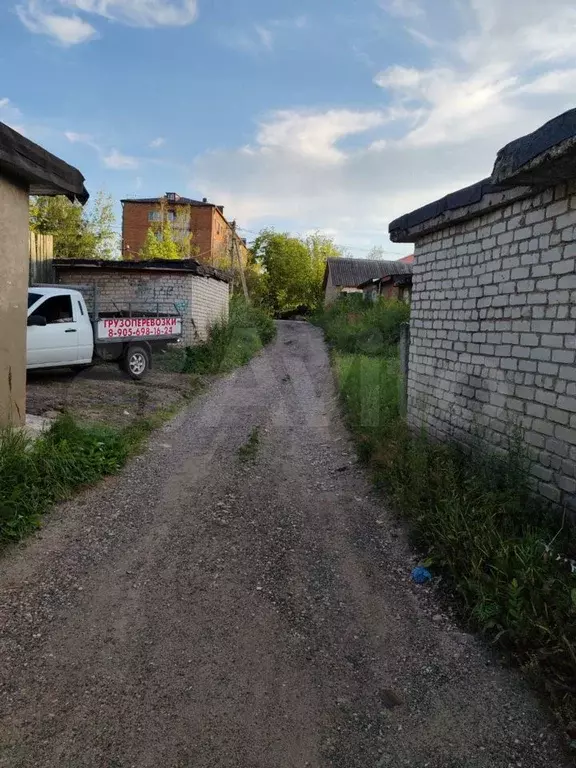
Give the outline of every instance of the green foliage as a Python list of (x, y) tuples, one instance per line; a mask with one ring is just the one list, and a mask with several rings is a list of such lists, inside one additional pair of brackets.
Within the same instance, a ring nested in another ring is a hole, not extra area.
[[(333, 353), (338, 384), (348, 423), (356, 437), (361, 457), (370, 463), (376, 478), (408, 522), (415, 545), (426, 554), (428, 564), (451, 589), (464, 620), (521, 663), (532, 681), (548, 693), (559, 715), (573, 721), (576, 717), (576, 556), (576, 539), (573, 529), (532, 495), (528, 484), (529, 464), (517, 439), (512, 435), (508, 451), (500, 457), (486, 452), (478, 445), (467, 451), (455, 444), (431, 442), (424, 434), (414, 436), (399, 415), (400, 374), (397, 359), (390, 356), (390, 345), (382, 344), (380, 354), (351, 354)], [(341, 312), (350, 307), (346, 302), (323, 314), (322, 323), (335, 348), (348, 350), (354, 344), (343, 330)], [(357, 348), (365, 344), (360, 333)]]
[(174, 240), (171, 225), (167, 221), (159, 231), (157, 228), (149, 227), (144, 244), (139, 253), (139, 257), (144, 260), (152, 260), (159, 259), (176, 260), (182, 258), (176, 243)]
[(114, 230), (115, 224), (112, 198), (100, 192), (85, 210), (81, 205), (70, 202), (65, 196), (48, 197), (42, 196), (32, 197), (30, 203), (30, 230), (43, 234), (52, 234), (54, 239), (54, 258), (84, 258), (105, 259), (114, 258), (118, 251), (117, 237)]
[(316, 308), (322, 302), (322, 283), (327, 257), (340, 257), (341, 253), (331, 239), (317, 233), (305, 239), (278, 232), (271, 229), (264, 229), (256, 239), (252, 247), (253, 259), (262, 269), (259, 292), (263, 304), (276, 314), (296, 309), (300, 307)]
[(238, 456), (241, 462), (246, 463), (254, 461), (258, 451), (260, 440), (260, 431), (259, 427), (254, 427), (251, 432), (247, 442), (243, 445), (242, 445), (238, 451)]
[(126, 460), (130, 450), (130, 443), (123, 434), (109, 428), (100, 426), (80, 427), (68, 416), (62, 416), (45, 435), (33, 442), (20, 431), (6, 429), (0, 432), (0, 542), (20, 539), (39, 524), (41, 517), (55, 502), (69, 497), (75, 488), (94, 483), (103, 476), (117, 472)]
[(264, 346), (275, 338), (276, 328), (272, 318), (263, 310), (249, 305), (239, 297), (232, 299), (228, 323), (218, 322), (210, 330), (209, 337), (206, 342), (197, 346), (187, 348), (181, 368), (183, 372), (199, 374), (213, 374), (226, 372), (245, 364)]
[[(159, 221), (151, 224), (148, 229), (144, 244), (138, 255), (142, 260), (153, 260), (157, 259), (168, 260), (188, 259), (198, 255), (199, 249), (194, 243), (190, 226), (191, 206), (181, 205), (176, 206), (174, 211), (169, 211), (166, 199), (162, 199), (158, 208)], [(173, 220), (170, 220), (169, 213), (174, 213)]]
[(318, 311), (313, 320), (324, 329), (327, 341), (336, 349), (342, 352), (392, 356), (396, 355), (397, 347), (400, 336), (401, 325), (409, 321), (410, 310), (409, 305), (401, 301), (380, 299), (375, 302), (367, 302), (360, 293), (341, 297), (331, 305)]

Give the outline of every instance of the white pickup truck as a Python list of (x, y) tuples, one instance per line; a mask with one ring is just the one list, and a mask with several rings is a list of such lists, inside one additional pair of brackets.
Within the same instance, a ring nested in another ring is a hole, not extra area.
[(82, 291), (67, 287), (55, 286), (32, 286), (28, 291), (27, 348), (27, 369), (70, 367), (78, 370), (92, 365), (99, 360), (118, 362), (122, 370), (135, 379), (141, 379), (151, 366), (152, 350), (164, 348), (167, 344), (179, 341), (182, 330), (182, 319), (180, 314), (160, 311), (160, 305), (145, 306), (139, 305), (129, 305), (125, 308), (113, 307), (107, 311), (98, 307), (98, 297), (94, 288), (87, 289), (92, 305), (90, 312)]

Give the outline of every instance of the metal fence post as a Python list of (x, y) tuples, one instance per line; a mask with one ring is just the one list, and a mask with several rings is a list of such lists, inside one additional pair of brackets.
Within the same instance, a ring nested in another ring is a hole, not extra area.
[(400, 359), (400, 390), (399, 403), (400, 413), (403, 417), (407, 415), (408, 391), (409, 358), (410, 340), (410, 327), (409, 323), (402, 323), (400, 331), (400, 341), (399, 345)]

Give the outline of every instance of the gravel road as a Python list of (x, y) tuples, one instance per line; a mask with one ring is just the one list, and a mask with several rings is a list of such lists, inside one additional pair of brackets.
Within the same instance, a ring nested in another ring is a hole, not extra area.
[(305, 323), (281, 322), (278, 340), (245, 368), (220, 381), (152, 439), (148, 451), (130, 463), (123, 473), (53, 511), (41, 533), (4, 557), (0, 564), (0, 767), (61, 768), (402, 768), (537, 768), (566, 765), (549, 720), (514, 671), (505, 670), (474, 638), (458, 629), (435, 603), (431, 589), (410, 584), (409, 575), (414, 560), (402, 532), (358, 465), (339, 416), (327, 355), (319, 331)]

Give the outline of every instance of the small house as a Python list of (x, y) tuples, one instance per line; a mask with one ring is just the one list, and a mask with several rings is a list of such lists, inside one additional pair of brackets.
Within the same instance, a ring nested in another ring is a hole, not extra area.
[(411, 274), (412, 266), (402, 261), (391, 261), (375, 259), (335, 258), (328, 258), (325, 272), (323, 285), (325, 304), (329, 304), (335, 301), (340, 294), (361, 293), (363, 289), (359, 286), (374, 278), (386, 277), (392, 275)]

